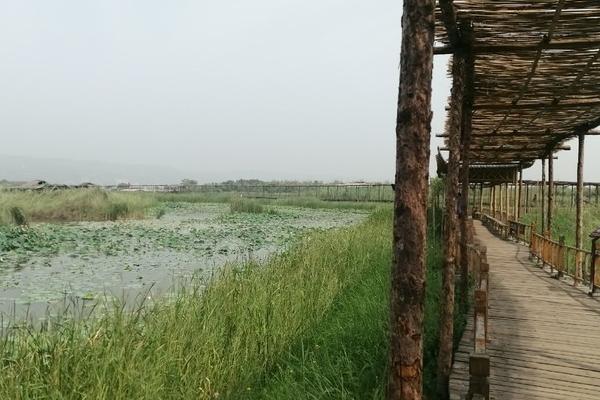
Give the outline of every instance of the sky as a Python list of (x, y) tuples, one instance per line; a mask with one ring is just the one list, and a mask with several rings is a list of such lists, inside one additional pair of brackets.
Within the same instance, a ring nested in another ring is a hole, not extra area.
[[(0, 155), (32, 158), (77, 160), (122, 165), (147, 165), (159, 170), (179, 171), (181, 176), (206, 181), (243, 178), (392, 181), (394, 175), (395, 127), (401, 32), (401, 1), (316, 0), (175, 0), (168, 2), (153, 0), (26, 0), (0, 2), (0, 133), (3, 139)], [(450, 85), (446, 75), (447, 57), (437, 57), (434, 65), (432, 135), (443, 132), (446, 101)], [(600, 181), (600, 161), (590, 156), (600, 153), (600, 137), (588, 138), (585, 179)], [(557, 179), (575, 179), (576, 145), (571, 152), (560, 153), (556, 168)], [(526, 172), (528, 178), (539, 178), (539, 167)], [(432, 157), (441, 142), (433, 138)], [(166, 179), (157, 171), (156, 180)]]

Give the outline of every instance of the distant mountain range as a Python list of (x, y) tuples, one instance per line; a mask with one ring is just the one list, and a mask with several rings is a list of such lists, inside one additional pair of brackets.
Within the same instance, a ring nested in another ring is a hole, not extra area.
[(154, 165), (142, 165), (113, 163), (98, 161), (84, 161), (63, 159), (0, 155), (0, 180), (15, 181), (30, 181), (39, 179), (54, 183), (71, 184), (78, 184), (84, 182), (92, 182), (96, 184), (109, 185), (125, 182), (133, 184), (152, 184), (177, 183), (186, 178), (199, 179), (196, 177), (187, 175), (183, 172), (174, 168)]

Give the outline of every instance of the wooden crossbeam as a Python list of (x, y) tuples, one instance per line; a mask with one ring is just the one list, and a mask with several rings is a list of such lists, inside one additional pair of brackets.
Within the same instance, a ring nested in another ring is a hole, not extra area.
[(588, 122), (582, 124), (578, 127), (572, 133), (561, 135), (559, 136), (548, 145), (547, 150), (547, 154), (551, 153), (556, 146), (560, 143), (570, 138), (576, 137), (581, 134), (588, 135), (596, 135), (600, 134), (600, 130), (596, 129), (600, 126), (600, 117)]
[[(474, 132), (471, 137), (490, 138), (508, 138), (531, 137), (540, 138), (546, 136), (552, 136), (552, 133), (548, 131), (542, 133), (530, 132), (524, 132), (519, 131), (511, 133), (496, 133)], [(600, 135), (600, 129), (592, 129), (585, 133), (586, 136), (595, 136)], [(446, 138), (450, 136), (447, 134), (436, 134), (435, 136), (439, 138)]]
[[(508, 53), (510, 54), (521, 53), (527, 53), (536, 52), (539, 48), (539, 43), (529, 43), (519, 44), (512, 43), (510, 44), (475, 44), (472, 50), (475, 55)], [(596, 49), (600, 49), (600, 40), (596, 39), (590, 40), (555, 40), (549, 43), (543, 45), (543, 50), (571, 50)], [(454, 46), (450, 45), (434, 47), (434, 55), (444, 55), (453, 54), (455, 50)]]
[[(535, 132), (521, 132), (505, 133), (481, 132), (475, 133), (475, 131), (472, 135), (473, 138), (507, 138), (512, 139), (517, 138), (530, 138), (532, 137), (537, 138), (541, 138), (547, 136), (551, 136), (551, 133), (541, 132), (543, 133)], [(436, 137), (441, 138), (446, 138), (450, 135), (446, 134), (436, 134)], [(600, 132), (596, 133), (600, 135)]]
[[(511, 152), (509, 153), (524, 151), (522, 152), (537, 151), (543, 151), (547, 145), (537, 146), (530, 145), (520, 148), (512, 148), (499, 146), (495, 147), (476, 147), (471, 144), (470, 151), (473, 152), (505, 152), (503, 153)], [(567, 151), (571, 150), (571, 147), (567, 145), (553, 148), (557, 151), (562, 150)], [(438, 150), (443, 151), (449, 151), (449, 148), (445, 147), (442, 147)]]
[(557, 109), (580, 108), (600, 106), (600, 99), (594, 99), (590, 100), (586, 100), (563, 102), (552, 101), (552, 103), (544, 102), (535, 102), (521, 103), (516, 105), (511, 103), (483, 103), (475, 104), (474, 108), (477, 110), (514, 110), (512, 109), (521, 110), (531, 110), (544, 109), (553, 110)]

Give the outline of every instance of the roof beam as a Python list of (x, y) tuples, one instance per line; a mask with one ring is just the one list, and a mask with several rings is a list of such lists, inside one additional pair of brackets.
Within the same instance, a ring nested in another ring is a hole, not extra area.
[[(492, 132), (488, 133), (481, 132), (471, 134), (475, 138), (506, 138), (510, 139), (521, 138), (531, 138), (529, 137), (537, 138), (541, 138), (545, 136), (551, 136), (551, 133), (543, 132), (524, 132), (516, 131), (518, 132), (506, 133), (496, 133)], [(447, 134), (436, 134), (436, 137), (441, 138), (446, 138), (450, 136)], [(596, 133), (600, 135), (600, 131)]]
[(548, 154), (552, 152), (554, 147), (560, 143), (570, 138), (577, 136), (582, 133), (588, 135), (600, 135), (600, 130), (596, 128), (600, 127), (600, 118), (597, 118), (591, 121), (580, 125), (574, 132), (567, 134), (559, 136), (548, 145), (547, 150)]
[[(519, 44), (512, 43), (510, 44), (474, 44), (473, 51), (476, 55), (506, 53), (512, 54), (519, 53), (529, 53), (538, 51), (540, 46), (539, 43), (529, 43)], [(574, 40), (558, 40), (547, 43), (542, 46), (542, 50), (569, 50), (596, 49), (600, 49), (600, 40), (596, 39), (588, 40)], [(455, 50), (454, 46), (450, 45), (439, 46), (434, 48), (434, 55), (444, 55), (453, 54)]]
[[(505, 153), (509, 153), (528, 152), (543, 151), (547, 146), (539, 146), (533, 147), (529, 146), (524, 148), (511, 148), (498, 146), (496, 147), (470, 147), (470, 152), (488, 152)], [(567, 145), (553, 148), (555, 151), (562, 150), (567, 151), (571, 150), (571, 147)], [(449, 151), (449, 147), (442, 147), (438, 149), (441, 151)]]
[(583, 107), (600, 106), (600, 99), (594, 99), (590, 100), (580, 101), (558, 102), (554, 101), (551, 103), (546, 102), (532, 103), (532, 102), (515, 105), (511, 103), (483, 103), (475, 104), (474, 108), (477, 110), (510, 110), (514, 109), (521, 110), (554, 109), (576, 108)]

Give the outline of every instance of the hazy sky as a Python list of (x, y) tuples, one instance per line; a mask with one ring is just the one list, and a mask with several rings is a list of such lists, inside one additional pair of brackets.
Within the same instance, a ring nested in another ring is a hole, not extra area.
[[(2, 154), (161, 165), (184, 171), (188, 176), (202, 179), (252, 177), (267, 179), (343, 179), (390, 180), (394, 174), (395, 122), (402, 1), (316, 0), (189, 0), (166, 1), (148, 0), (24, 0), (0, 2), (0, 131), (3, 139)], [(447, 58), (437, 58), (434, 75), (433, 134), (443, 131), (444, 109), (449, 88), (445, 65)], [(586, 179), (600, 181), (600, 161), (590, 155), (600, 153), (600, 137), (588, 138)], [(561, 155), (556, 170), (559, 179), (574, 179), (576, 150)], [(532, 169), (531, 177), (537, 177), (540, 171)], [(440, 143), (434, 139), (432, 150)]]

